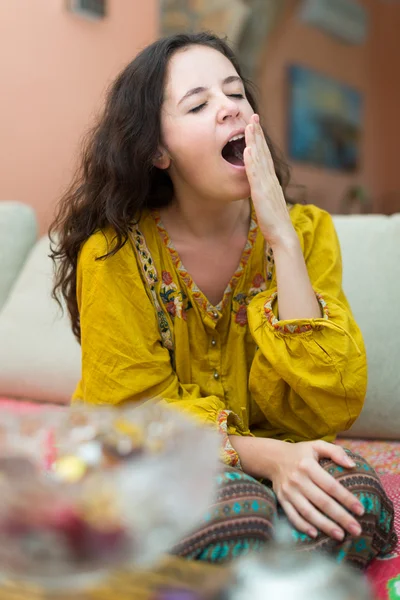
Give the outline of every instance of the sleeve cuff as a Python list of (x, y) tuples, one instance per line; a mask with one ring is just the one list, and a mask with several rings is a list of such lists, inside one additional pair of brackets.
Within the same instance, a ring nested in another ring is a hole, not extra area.
[(223, 410), (218, 413), (217, 420), (219, 433), (221, 434), (222, 440), (220, 455), (222, 462), (230, 466), (240, 469), (242, 469), (241, 463), (239, 455), (233, 447), (229, 438), (229, 430), (232, 429), (232, 425), (236, 425), (241, 429), (241, 423), (239, 417), (231, 411), (227, 410)]
[[(267, 321), (272, 328), (279, 333), (290, 334), (304, 333), (313, 329), (313, 325), (311, 320), (306, 320), (280, 321), (276, 315), (273, 308), (274, 302), (277, 300), (278, 292), (274, 292), (268, 299), (264, 305), (264, 311)], [(329, 319), (329, 311), (326, 303), (323, 297), (320, 293), (316, 293), (316, 297), (320, 305), (321, 311), (321, 319)]]

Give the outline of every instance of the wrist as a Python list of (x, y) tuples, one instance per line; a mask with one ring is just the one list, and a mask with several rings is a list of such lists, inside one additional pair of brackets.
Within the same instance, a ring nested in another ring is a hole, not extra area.
[(284, 231), (280, 232), (280, 234), (276, 234), (268, 239), (266, 239), (275, 255), (276, 253), (283, 252), (289, 253), (301, 251), (300, 241), (293, 227), (292, 230)]
[(228, 437), (233, 447), (239, 455), (242, 467), (244, 472), (256, 478), (263, 478), (273, 480), (283, 452), (288, 443), (282, 441), (269, 438), (258, 438), (246, 436), (238, 436), (232, 435)]

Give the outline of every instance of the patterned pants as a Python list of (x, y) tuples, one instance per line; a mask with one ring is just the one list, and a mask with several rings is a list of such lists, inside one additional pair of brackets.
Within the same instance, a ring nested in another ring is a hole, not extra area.
[[(182, 541), (174, 549), (173, 554), (189, 559), (205, 561), (216, 564), (220, 564), (255, 551), (260, 551), (273, 536), (273, 526), (277, 518), (283, 514), (272, 489), (239, 470), (227, 466), (217, 477), (217, 494), (215, 502), (204, 517), (203, 522), (198, 530)], [(329, 459), (320, 460), (321, 466), (358, 498), (364, 506), (365, 512), (362, 517), (355, 517), (362, 527), (362, 533), (357, 539), (347, 534), (342, 542), (338, 542), (321, 532), (315, 540), (291, 527), (292, 534), (299, 550), (316, 550), (328, 552), (336, 557), (362, 569), (366, 567), (374, 557), (391, 551), (396, 543), (396, 535), (393, 530), (394, 512), (392, 503), (386, 494), (375, 471), (363, 458), (347, 451), (356, 463), (356, 467), (350, 470), (340, 467)]]

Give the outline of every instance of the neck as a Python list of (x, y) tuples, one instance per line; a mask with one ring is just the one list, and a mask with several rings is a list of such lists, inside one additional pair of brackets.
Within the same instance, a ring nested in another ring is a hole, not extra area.
[(187, 195), (182, 202), (176, 195), (171, 205), (162, 211), (162, 218), (168, 230), (172, 224), (174, 232), (183, 238), (188, 234), (192, 237), (200, 239), (229, 238), (236, 233), (242, 231), (247, 235), (251, 211), (250, 202), (246, 199), (225, 203), (216, 201), (212, 199), (197, 198)]

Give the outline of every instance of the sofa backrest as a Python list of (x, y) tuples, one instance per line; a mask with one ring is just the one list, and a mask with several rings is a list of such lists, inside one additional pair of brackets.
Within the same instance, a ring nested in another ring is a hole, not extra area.
[(37, 235), (37, 223), (34, 210), (30, 207), (22, 203), (10, 201), (0, 201), (0, 311), (8, 296), (13, 285), (16, 280), (28, 254), (35, 243)]
[(72, 333), (67, 313), (63, 314), (51, 295), (53, 279), (53, 264), (49, 256), (50, 250), (49, 239), (45, 236), (38, 240), (28, 257), (11, 292), (0, 313), (0, 396), (58, 403), (68, 403), (80, 376), (81, 351), (78, 343)]
[(357, 321), (363, 333), (367, 350), (369, 373), (369, 382), (366, 402), (361, 416), (347, 435), (376, 438), (400, 439), (400, 214), (392, 216), (375, 215), (351, 216), (335, 216), (334, 221), (342, 249), (343, 263), (343, 286)]

